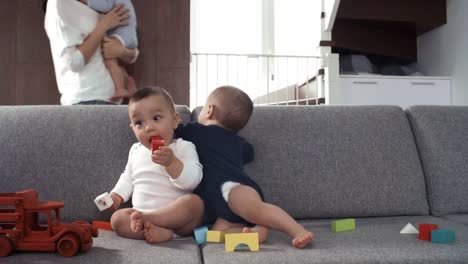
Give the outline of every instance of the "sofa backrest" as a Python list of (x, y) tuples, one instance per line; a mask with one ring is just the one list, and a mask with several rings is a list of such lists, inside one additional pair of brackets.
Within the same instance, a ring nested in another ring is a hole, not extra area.
[[(253, 117), (240, 133), (254, 145), (256, 153), (254, 162), (246, 166), (246, 171), (264, 189), (266, 200), (279, 205), (298, 218), (348, 217), (428, 214), (424, 179), (414, 140), (404, 111), (397, 107), (380, 106), (346, 107), (333, 106), (313, 107), (287, 106), (255, 107)], [(0, 192), (9, 192), (32, 188), (38, 189), (40, 200), (62, 200), (66, 203), (62, 214), (65, 221), (107, 219), (111, 215), (99, 212), (92, 201), (96, 196), (111, 189), (117, 181), (127, 161), (129, 148), (136, 140), (129, 126), (126, 106), (2, 106), (0, 112)], [(192, 117), (187, 107), (177, 107), (185, 123)]]
[(440, 215), (458, 213), (468, 213), (468, 107), (464, 106), (414, 106), (407, 110), (409, 119), (411, 122), (423, 166), (424, 173), (426, 178), (429, 204), (431, 213), (435, 215)]
[(263, 189), (267, 201), (274, 203), (285, 209), (295, 218), (318, 218), (408, 215), (421, 215), (428, 214), (424, 177), (411, 129), (405, 113), (401, 108), (392, 106), (325, 106), (317, 107), (295, 106), (266, 106), (255, 108), (250, 121), (240, 134), (255, 146), (255, 160), (246, 166), (246, 171)]
[[(129, 126), (129, 119), (126, 106), (1, 106), (0, 111), (0, 192), (12, 192), (32, 188), (38, 190), (40, 200), (61, 200), (65, 202), (65, 208), (61, 211), (64, 221), (84, 220), (109, 219), (110, 214), (99, 212), (93, 201), (96, 196), (113, 188), (120, 176), (126, 164), (130, 147), (136, 140)], [(187, 107), (176, 107), (184, 122), (189, 121), (191, 113)]]

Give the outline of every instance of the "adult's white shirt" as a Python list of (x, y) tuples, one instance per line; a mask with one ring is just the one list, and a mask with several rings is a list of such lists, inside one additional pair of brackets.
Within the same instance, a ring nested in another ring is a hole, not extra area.
[(108, 101), (114, 93), (114, 83), (106, 67), (102, 56), (101, 47), (97, 49), (85, 66), (83, 54), (78, 50), (77, 46), (81, 45), (89, 34), (93, 31), (97, 24), (99, 19), (99, 14), (85, 5), (75, 0), (48, 0), (44, 26), (50, 41), (52, 55), (58, 88), (61, 95), (61, 105), (69, 105), (77, 103), (81, 101), (98, 100)]
[(136, 143), (131, 147), (127, 164), (112, 192), (116, 193), (122, 197), (125, 203), (131, 197), (134, 208), (143, 212), (149, 212), (154, 211), (166, 206), (181, 196), (192, 192), (202, 180), (202, 166), (199, 161), (195, 146), (193, 143), (182, 139), (178, 139), (169, 145), (176, 157), (182, 161), (183, 165), (182, 171), (178, 178), (172, 179), (163, 166), (155, 163), (151, 160), (151, 151), (140, 143)]

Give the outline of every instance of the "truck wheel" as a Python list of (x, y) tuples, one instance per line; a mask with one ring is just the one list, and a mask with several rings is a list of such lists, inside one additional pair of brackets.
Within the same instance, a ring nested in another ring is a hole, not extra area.
[(64, 257), (70, 257), (76, 255), (79, 250), (80, 246), (79, 239), (75, 236), (77, 235), (70, 234), (66, 234), (58, 241), (57, 246), (57, 250), (60, 255)]
[(11, 241), (8, 237), (2, 236), (0, 236), (0, 257), (5, 257), (9, 255), (13, 249), (13, 245)]

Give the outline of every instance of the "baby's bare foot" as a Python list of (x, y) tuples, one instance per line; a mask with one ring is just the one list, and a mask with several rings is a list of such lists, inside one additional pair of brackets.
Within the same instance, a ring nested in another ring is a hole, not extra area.
[(131, 230), (136, 233), (142, 231), (143, 227), (142, 217), (142, 213), (138, 211), (134, 211), (130, 216), (130, 221), (131, 219), (130, 226)]
[(257, 226), (251, 228), (249, 227), (245, 227), (242, 229), (242, 233), (258, 233), (259, 237), (259, 243), (263, 243), (266, 239), (268, 235), (269, 231), (270, 230), (266, 227), (258, 225), (255, 225)]
[(297, 248), (301, 249), (306, 247), (310, 242), (313, 239), (314, 235), (312, 232), (305, 230), (302, 232), (301, 232), (294, 237), (292, 241), (292, 245)]
[(148, 221), (147, 220), (144, 224), (143, 234), (146, 241), (151, 244), (159, 243), (171, 240), (173, 236), (173, 231), (172, 231), (168, 229), (156, 226), (152, 224)]

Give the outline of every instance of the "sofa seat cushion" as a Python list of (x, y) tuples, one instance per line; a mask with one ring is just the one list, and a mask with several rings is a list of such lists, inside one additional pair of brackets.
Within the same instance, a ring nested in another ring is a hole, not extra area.
[[(447, 263), (465, 263), (468, 259), (468, 230), (467, 226), (436, 217), (430, 216), (408, 216), (404, 217), (366, 218), (356, 218), (356, 231), (334, 233), (330, 232), (330, 220), (321, 220), (301, 221), (305, 226), (315, 233), (316, 238), (311, 246), (301, 250), (291, 247), (290, 239), (282, 233), (272, 232), (266, 243), (261, 245), (259, 252), (224, 252), (224, 244), (206, 244), (202, 250), (205, 264), (234, 263), (290, 263), (307, 264), (318, 263), (322, 264), (361, 263), (373, 264), (378, 263), (410, 263), (414, 264)], [(417, 227), (419, 223), (433, 223), (438, 224), (440, 228), (452, 229), (456, 232), (457, 240), (454, 244), (437, 244), (418, 240), (418, 235), (403, 235), (398, 232), (409, 222)]]
[(415, 106), (408, 109), (408, 115), (413, 129), (423, 168), (426, 179), (429, 203), (431, 213), (435, 215), (454, 214), (468, 213), (468, 165), (467, 161), (468, 153), (468, 106)]
[(183, 238), (156, 245), (151, 245), (143, 241), (128, 239), (119, 237), (113, 232), (100, 230), (99, 237), (94, 239), (92, 248), (86, 253), (80, 253), (73, 257), (67, 258), (62, 257), (56, 253), (39, 252), (14, 252), (8, 257), (1, 258), (1, 264), (7, 264), (30, 263), (56, 263), (79, 264), (89, 263), (116, 264), (138, 264), (172, 263), (196, 264), (200, 263), (199, 254), (199, 249), (192, 237)]
[(446, 215), (442, 216), (443, 218), (459, 223), (466, 225), (468, 225), (468, 214), (449, 214), (451, 215)]

